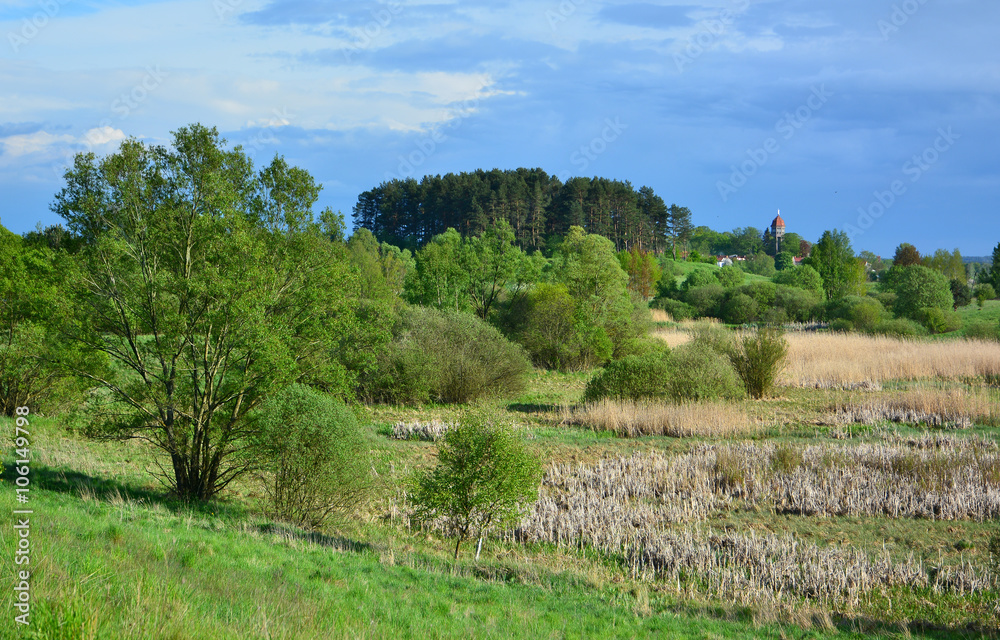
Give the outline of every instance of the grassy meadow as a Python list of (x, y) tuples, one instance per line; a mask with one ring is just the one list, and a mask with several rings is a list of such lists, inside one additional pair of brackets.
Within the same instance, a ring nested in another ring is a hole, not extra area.
[[(965, 341), (905, 341), (833, 333), (789, 333), (790, 353), (777, 395), (765, 400), (682, 404), (611, 402), (581, 403), (590, 372), (534, 371), (524, 395), (502, 405), (547, 467), (538, 500), (517, 527), (485, 539), (479, 560), (468, 544), (457, 562), (451, 560), (452, 541), (410, 524), (405, 485), (414, 471), (435, 463), (436, 443), (420, 425), (458, 421), (462, 407), (357, 407), (368, 433), (377, 488), (361, 512), (317, 532), (303, 531), (261, 516), (261, 489), (245, 479), (210, 504), (193, 506), (172, 500), (156, 477), (158, 454), (143, 442), (111, 443), (86, 439), (64, 418), (32, 416), (32, 626), (15, 626), (10, 601), (0, 622), (2, 638), (601, 638), (605, 637), (750, 638), (974, 638), (1000, 633), (1000, 575), (989, 542), (1000, 533), (1000, 343)], [(2, 502), (8, 514), (15, 509), (13, 457), (5, 447)], [(689, 326), (659, 322), (655, 334), (673, 347), (686, 341)], [(16, 539), (8, 525), (0, 533), (11, 576)], [(2, 429), (13, 435), (13, 420), (2, 419)], [(982, 314), (1000, 311), (1000, 303), (990, 303)]]

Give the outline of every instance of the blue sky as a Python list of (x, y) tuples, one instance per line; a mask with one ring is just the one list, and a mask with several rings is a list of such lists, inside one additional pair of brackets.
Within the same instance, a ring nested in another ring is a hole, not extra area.
[(559, 176), (598, 175), (650, 186), (668, 202), (691, 207), (695, 222), (720, 230), (768, 224), (779, 207), (789, 229), (814, 240), (827, 228), (848, 229), (856, 249), (891, 255), (898, 242), (913, 242), (922, 252), (958, 248), (966, 255), (987, 255), (1000, 240), (1000, 48), (995, 44), (1000, 4), (992, 0), (686, 0), (679, 2), (602, 2), (594, 0), (393, 1), (317, 0), (7, 0), (0, 11), (0, 223), (18, 233), (59, 221), (47, 208), (75, 151), (111, 152), (128, 135), (162, 145), (177, 128), (196, 121), (214, 127), (264, 162), (277, 153), (311, 172), (325, 187), (319, 203), (349, 215), (359, 193), (389, 178), (494, 168), (539, 167)]

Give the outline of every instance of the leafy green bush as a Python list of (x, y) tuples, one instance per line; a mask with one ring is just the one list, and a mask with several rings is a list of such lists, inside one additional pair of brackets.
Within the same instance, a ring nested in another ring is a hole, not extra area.
[(728, 265), (715, 272), (715, 275), (721, 285), (727, 289), (732, 289), (741, 285), (745, 279), (745, 272), (742, 270), (732, 265)]
[(709, 285), (719, 284), (719, 280), (712, 270), (701, 268), (693, 271), (686, 277), (681, 286), (682, 291), (686, 292), (692, 289)]
[(903, 318), (880, 321), (871, 331), (872, 334), (881, 335), (898, 338), (914, 338), (923, 335), (927, 333), (926, 329), (918, 323), (912, 320)]
[(715, 283), (690, 289), (685, 293), (685, 301), (695, 309), (697, 316), (716, 316), (720, 305), (724, 300), (726, 293), (724, 288), (716, 282)]
[(887, 313), (879, 301), (874, 298), (865, 296), (845, 296), (838, 299), (829, 301), (826, 306), (825, 316), (832, 322), (839, 320), (845, 320), (849, 322), (854, 330), (863, 331), (871, 331), (878, 323), (887, 318)]
[(610, 362), (588, 382), (584, 396), (585, 402), (591, 402), (607, 398), (627, 400), (635, 400), (661, 398), (667, 395), (671, 373), (668, 350), (662, 352), (631, 356)]
[(992, 284), (986, 283), (978, 284), (973, 291), (973, 296), (977, 301), (978, 307), (981, 309), (984, 305), (985, 301), (995, 299), (997, 294)]
[(839, 333), (846, 333), (854, 331), (855, 328), (853, 322), (847, 319), (839, 318), (830, 322), (829, 325), (830, 330)]
[(925, 307), (918, 313), (917, 320), (933, 334), (949, 333), (957, 330), (962, 327), (962, 320), (959, 314), (951, 310), (947, 310), (935, 307)]
[(743, 391), (735, 372), (726, 357), (704, 342), (692, 342), (678, 347), (671, 352), (669, 362), (670, 372), (668, 390), (668, 397), (677, 402), (719, 399), (735, 399), (743, 396)]
[(1000, 342), (1000, 327), (984, 320), (978, 320), (966, 326), (964, 332), (964, 337), (972, 339), (996, 341)]
[(464, 403), (488, 396), (509, 397), (523, 392), (526, 376), (532, 368), (523, 347), (506, 340), (495, 327), (469, 313), (443, 311), (420, 307), (411, 307), (404, 310), (393, 340), (367, 387), (367, 397), (384, 402), (412, 404), (430, 401)]
[(757, 400), (770, 394), (785, 363), (788, 350), (788, 344), (780, 330), (769, 328), (760, 328), (754, 332), (745, 334), (738, 338), (730, 356), (731, 363), (749, 395)]
[(264, 488), (270, 516), (301, 527), (320, 528), (332, 514), (349, 512), (366, 497), (370, 484), (368, 449), (364, 434), (351, 410), (341, 401), (303, 385), (295, 384), (268, 400), (251, 415), (250, 427), (249, 457)]
[(666, 312), (676, 321), (681, 321), (693, 318), (696, 313), (695, 308), (690, 305), (679, 300), (664, 297), (655, 299), (651, 304), (651, 308), (660, 309)]
[(821, 294), (812, 291), (785, 285), (778, 285), (775, 292), (774, 308), (784, 310), (788, 321), (807, 322), (817, 317), (817, 309), (821, 302)]
[(461, 424), (446, 433), (438, 453), (438, 465), (414, 476), (411, 499), (416, 507), (414, 517), (420, 523), (442, 518), (447, 532), (456, 537), (454, 556), (457, 560), (461, 543), (473, 535), (484, 536), (491, 528), (516, 523), (524, 507), (536, 498), (538, 485), (541, 479), (541, 466), (510, 426), (491, 416), (465, 418)]
[(776, 274), (775, 259), (765, 253), (761, 252), (743, 262), (743, 268), (750, 273), (770, 278)]
[(772, 282), (778, 284), (802, 289), (813, 292), (822, 298), (824, 294), (822, 278), (818, 271), (812, 267), (807, 265), (784, 270), (779, 272), (772, 277)]
[(698, 321), (691, 330), (692, 340), (693, 343), (707, 346), (718, 354), (727, 356), (733, 346), (734, 340), (734, 332), (724, 326), (714, 322), (706, 321)]
[(954, 301), (951, 291), (949, 279), (941, 273), (921, 265), (913, 265), (904, 267), (894, 267), (890, 269), (883, 284), (884, 290), (895, 292), (897, 297), (893, 311), (899, 317), (905, 317), (916, 319), (925, 307), (934, 307), (944, 310), (952, 310)]
[(739, 292), (748, 296), (754, 299), (761, 310), (774, 306), (777, 292), (777, 285), (769, 281), (755, 281), (739, 287)]
[(757, 319), (759, 312), (758, 302), (751, 297), (743, 293), (737, 293), (731, 297), (723, 304), (722, 311), (722, 318), (726, 323), (740, 325), (748, 323)]

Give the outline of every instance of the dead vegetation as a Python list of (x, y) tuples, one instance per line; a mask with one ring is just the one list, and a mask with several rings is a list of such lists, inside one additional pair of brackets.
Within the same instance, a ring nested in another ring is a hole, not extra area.
[(563, 407), (561, 418), (564, 423), (586, 426), (599, 431), (610, 431), (621, 437), (635, 437), (656, 435), (676, 437), (701, 437), (716, 438), (743, 437), (757, 433), (764, 428), (764, 423), (750, 417), (740, 406), (725, 402), (710, 402), (675, 404), (660, 402), (643, 402), (605, 400), (576, 407)]

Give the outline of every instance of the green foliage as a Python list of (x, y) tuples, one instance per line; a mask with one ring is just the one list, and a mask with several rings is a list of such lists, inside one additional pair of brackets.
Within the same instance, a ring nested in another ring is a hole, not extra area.
[(760, 309), (765, 309), (774, 305), (776, 299), (777, 287), (774, 283), (767, 281), (755, 281), (740, 287), (739, 292), (748, 296), (755, 300)]
[(251, 416), (252, 425), (247, 454), (263, 486), (270, 516), (302, 527), (319, 528), (333, 515), (348, 513), (364, 500), (371, 484), (368, 444), (355, 416), (342, 401), (297, 383), (268, 399)]
[(639, 356), (631, 356), (609, 362), (602, 371), (598, 373), (588, 382), (584, 396), (585, 402), (592, 402), (607, 398), (629, 400), (637, 400), (659, 398), (666, 396), (670, 387), (671, 369), (669, 363), (669, 351), (663, 350)]
[(996, 341), (1000, 342), (1000, 328), (995, 323), (983, 320), (979, 320), (966, 325), (964, 332), (964, 336), (969, 339)]
[(898, 338), (915, 338), (926, 334), (927, 332), (923, 326), (913, 320), (906, 318), (897, 318), (895, 319), (883, 320), (874, 327), (871, 332), (876, 335), (883, 335)]
[(897, 295), (894, 312), (897, 316), (915, 319), (925, 307), (932, 307), (944, 310), (950, 310), (954, 307), (949, 280), (942, 274), (919, 264), (905, 267), (894, 267), (887, 273), (883, 287)]
[(714, 274), (722, 286), (727, 289), (732, 289), (738, 287), (744, 282), (745, 276), (744, 271), (732, 265), (727, 265), (718, 270)]
[(405, 298), (410, 302), (440, 309), (461, 310), (469, 309), (470, 303), (468, 291), (470, 285), (470, 276), (463, 263), (463, 247), (462, 238), (455, 229), (451, 228), (436, 236), (415, 254), (415, 268), (407, 273), (405, 284)]
[[(795, 266), (795, 253), (786, 250), (779, 253), (775, 256), (775, 269), (778, 271), (782, 271), (794, 268)], [(795, 245), (795, 250), (798, 251), (798, 244)]]
[(700, 268), (690, 272), (681, 285), (681, 291), (687, 292), (694, 288), (712, 285), (720, 284), (720, 279), (716, 277), (716, 272), (708, 269)]
[(936, 307), (924, 307), (917, 315), (916, 319), (933, 334), (947, 333), (959, 330), (962, 326), (962, 320), (960, 315), (950, 309), (943, 309)]
[(759, 399), (770, 395), (777, 379), (784, 367), (788, 350), (788, 343), (780, 330), (769, 328), (760, 328), (753, 332), (744, 334), (737, 339), (734, 347), (730, 353), (730, 360), (746, 391), (752, 398)]
[(681, 321), (693, 318), (697, 312), (695, 308), (684, 302), (670, 298), (656, 298), (650, 306), (653, 308), (662, 310), (669, 314), (675, 321)]
[(461, 543), (473, 535), (484, 536), (492, 528), (516, 523), (524, 507), (536, 498), (538, 485), (541, 479), (541, 465), (515, 433), (512, 426), (490, 415), (465, 418), (461, 424), (447, 432), (438, 453), (437, 466), (414, 476), (412, 500), (416, 507), (415, 518), (418, 522), (428, 522), (441, 518), (448, 533), (456, 537), (455, 556), (457, 560)]
[(133, 139), (123, 143), (118, 152), (99, 160), (92, 154), (78, 154), (52, 207), (84, 242), (79, 275), (66, 287), (74, 310), (60, 329), (78, 348), (105, 354), (117, 367), (117, 376), (93, 380), (111, 390), (122, 412), (98, 417), (95, 429), (110, 437), (143, 437), (166, 453), (173, 469), (163, 479), (179, 496), (189, 499), (209, 500), (245, 470), (233, 461), (234, 444), (246, 436), (246, 417), (265, 397), (298, 380), (343, 396), (353, 394), (354, 376), (340, 356), (356, 344), (378, 344), (355, 313), (359, 284), (339, 239), (343, 222), (328, 210), (315, 223), (312, 210), (320, 189), (311, 176), (278, 157), (257, 173), (241, 147), (229, 152), (215, 130), (196, 125), (175, 132), (171, 148), (152, 147)]
[(654, 255), (650, 252), (642, 251), (635, 246), (631, 251), (620, 251), (617, 255), (621, 266), (628, 276), (628, 289), (644, 299), (650, 299), (654, 294), (662, 273)]
[(726, 323), (739, 325), (749, 323), (757, 319), (760, 311), (757, 301), (744, 293), (739, 292), (734, 295), (730, 296), (722, 306), (722, 318)]
[(997, 297), (996, 291), (992, 285), (987, 283), (977, 285), (973, 291), (973, 294), (977, 302), (979, 308), (982, 309), (986, 301), (994, 299)]
[(506, 221), (501, 221), (497, 224), (489, 227), (479, 236), (466, 238), (463, 243), (462, 264), (468, 275), (468, 298), (476, 315), (484, 319), (488, 318), (492, 309), (507, 294), (518, 295), (538, 279), (540, 272), (538, 261), (528, 257), (515, 243), (515, 235)]
[(776, 309), (783, 310), (788, 320), (799, 322), (807, 322), (815, 318), (822, 299), (822, 294), (807, 290), (789, 286), (778, 285), (775, 291), (774, 305)]
[(956, 248), (952, 253), (942, 249), (936, 250), (933, 256), (926, 256), (921, 259), (921, 264), (941, 273), (950, 280), (966, 280), (966, 268), (962, 257), (960, 251)]
[(741, 263), (747, 272), (769, 278), (776, 274), (775, 258), (763, 252), (759, 252)]
[(954, 302), (954, 309), (967, 306), (972, 302), (973, 295), (964, 274), (962, 278), (955, 278), (950, 280), (950, 287)]
[(671, 352), (669, 361), (670, 369), (668, 396), (676, 402), (711, 400), (716, 399), (735, 399), (743, 396), (743, 391), (735, 372), (725, 356), (719, 353), (712, 345), (697, 340), (678, 347)]
[(823, 280), (819, 273), (812, 266), (805, 265), (795, 268), (781, 271), (772, 277), (772, 282), (778, 284), (803, 289), (824, 297)]
[(685, 300), (691, 307), (695, 309), (697, 316), (701, 317), (710, 316), (717, 316), (720, 306), (725, 298), (726, 294), (725, 290), (719, 283), (709, 284), (710, 285), (696, 287), (689, 290), (685, 295)]
[(820, 240), (813, 246), (809, 257), (804, 260), (804, 264), (812, 267), (820, 274), (827, 299), (835, 299), (850, 295), (863, 295), (867, 278), (863, 263), (856, 258), (847, 234), (841, 231), (834, 230), (824, 232)]
[(452, 403), (464, 403), (487, 397), (511, 397), (522, 392), (531, 366), (522, 346), (510, 342), (493, 326), (469, 313), (444, 311), (423, 307), (411, 307), (404, 310), (395, 332), (395, 338), (382, 358), (376, 372), (364, 388), (366, 397), (379, 401), (404, 404), (415, 404), (433, 401)]
[(721, 355), (727, 355), (731, 350), (734, 343), (734, 332), (724, 326), (714, 322), (704, 321), (700, 321), (695, 324), (691, 331), (692, 341), (693, 343), (706, 346)]
[[(846, 296), (839, 299), (829, 301), (826, 305), (825, 317), (832, 322), (839, 320), (849, 322), (852, 329), (860, 331), (870, 331), (883, 320), (886, 319), (887, 314), (885, 309), (877, 299), (866, 296)], [(846, 325), (840, 324), (837, 326), (842, 328)]]
[(588, 322), (576, 300), (570, 294), (565, 285), (542, 283), (533, 288), (528, 294), (521, 319), (523, 324), (518, 338), (536, 364), (543, 367), (560, 370), (574, 370), (587, 369), (607, 361), (612, 355), (614, 346), (605, 330)]

